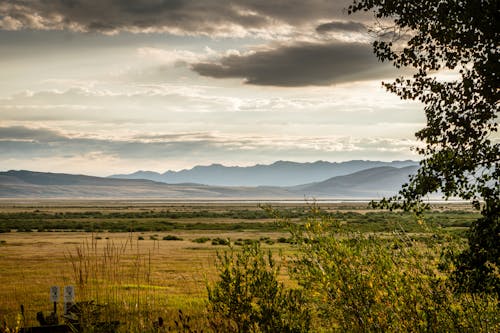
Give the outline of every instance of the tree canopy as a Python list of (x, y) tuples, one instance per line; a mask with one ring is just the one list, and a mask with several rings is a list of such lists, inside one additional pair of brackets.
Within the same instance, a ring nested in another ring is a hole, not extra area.
[(495, 134), (498, 130), (499, 96), (499, 29), (497, 21), (499, 10), (499, 2), (495, 0), (426, 0), (418, 1), (396, 0), (354, 0), (347, 12), (372, 11), (378, 23), (374, 28), (377, 37), (373, 45), (375, 54), (382, 61), (391, 61), (396, 68), (411, 68), (415, 72), (410, 78), (400, 77), (393, 82), (384, 84), (387, 89), (404, 99), (418, 100), (423, 103), (427, 121), (426, 126), (416, 133), (416, 137), (425, 144), (415, 149), (422, 157), (419, 170), (400, 191), (399, 195), (385, 199), (378, 203), (381, 207), (410, 209), (421, 206), (422, 200), (429, 193), (440, 192), (447, 198), (457, 197), (471, 201), (477, 209), (481, 209), (483, 217), (474, 224), (469, 234), (469, 248), (460, 257), (458, 263), (458, 277), (462, 285), (475, 290), (489, 288), (500, 292), (500, 279), (497, 272), (500, 267), (500, 228), (499, 224), (500, 202), (500, 140)]

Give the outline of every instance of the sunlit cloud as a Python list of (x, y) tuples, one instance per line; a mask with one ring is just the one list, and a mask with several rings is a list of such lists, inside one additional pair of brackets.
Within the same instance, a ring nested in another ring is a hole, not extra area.
[[(59, 159), (65, 157), (73, 159), (91, 156), (103, 156), (112, 161), (123, 160), (148, 160), (153, 156), (159, 160), (172, 159), (183, 159), (195, 156), (202, 160), (207, 160), (212, 156), (212, 162), (239, 160), (242, 156), (251, 157), (262, 156), (267, 159), (280, 157), (288, 159), (292, 156), (306, 156), (306, 158), (328, 156), (332, 153), (355, 157), (373, 154), (378, 151), (394, 152), (401, 157), (412, 156), (406, 153), (411, 146), (415, 145), (415, 141), (380, 138), (373, 138), (369, 139), (352, 137), (328, 136), (233, 136), (216, 133), (162, 133), (146, 135), (138, 135), (116, 139), (100, 138), (96, 136), (85, 137), (78, 133), (64, 132), (43, 128), (29, 128), (21, 126), (14, 127), (0, 127), (0, 135), (1, 159), (5, 161), (14, 159), (19, 160), (27, 160), (53, 157)], [(7, 167), (2, 163), (0, 167)]]
[(351, 1), (317, 0), (306, 1), (286, 0), (271, 1), (251, 0), (221, 1), (217, 0), (133, 1), (95, 0), (28, 0), (0, 1), (0, 35), (4, 46), (0, 58), (0, 169), (36, 166), (48, 171), (76, 171), (100, 175), (151, 168), (160, 171), (204, 164), (249, 165), (274, 162), (279, 159), (297, 161), (367, 159), (385, 160), (415, 158), (410, 148), (416, 144), (413, 134), (425, 121), (421, 105), (400, 100), (384, 91), (379, 80), (399, 76), (389, 65), (380, 63), (372, 53), (369, 15), (347, 16), (344, 10)]

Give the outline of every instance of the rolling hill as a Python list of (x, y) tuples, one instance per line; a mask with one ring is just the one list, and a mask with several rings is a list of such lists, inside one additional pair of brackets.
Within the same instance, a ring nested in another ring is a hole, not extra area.
[(404, 182), (408, 180), (408, 176), (416, 172), (418, 166), (409, 166), (404, 168), (384, 167), (380, 167), (364, 170), (343, 176), (333, 177), (324, 181), (315, 183), (296, 186), (289, 189), (297, 193), (301, 192), (306, 196), (323, 197), (321, 196), (338, 197), (353, 197), (376, 198), (393, 195), (398, 192)]
[(323, 181), (294, 186), (281, 187), (275, 186), (211, 186), (192, 183), (170, 184), (141, 179), (119, 179), (57, 173), (47, 173), (21, 170), (15, 171), (0, 172), (0, 198), (147, 198), (180, 199), (184, 200), (199, 199), (302, 199), (306, 197), (314, 197), (318, 199), (337, 198), (352, 198), (373, 199), (394, 194), (407, 179), (408, 175), (416, 171), (417, 167), (413, 166), (399, 168), (384, 166), (364, 170), (341, 176), (332, 177)]

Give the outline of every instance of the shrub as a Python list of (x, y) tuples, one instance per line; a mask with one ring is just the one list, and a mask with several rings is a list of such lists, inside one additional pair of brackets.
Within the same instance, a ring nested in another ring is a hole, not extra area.
[(279, 237), (277, 240), (278, 243), (292, 243), (292, 240), (289, 238), (283, 237)]
[(250, 245), (255, 243), (259, 243), (260, 242), (259, 240), (251, 239), (241, 239), (241, 238), (234, 242), (234, 245), (242, 246), (245, 245)]
[(468, 331), (496, 331), (500, 326), (497, 310), (498, 299), (491, 295), (477, 295), (454, 293), (453, 287), (445, 276), (437, 271), (435, 261), (438, 255), (441, 241), (429, 244), (413, 242), (403, 233), (395, 233), (391, 239), (350, 233), (329, 215), (321, 213), (312, 206), (311, 216), (301, 225), (289, 224), (298, 253), (291, 262), (291, 274), (304, 290), (310, 303), (317, 315), (315, 324), (320, 331), (327, 328), (341, 331), (358, 332), (381, 331), (385, 332), (416, 331), (445, 332)]
[(236, 252), (232, 249), (218, 254), (216, 266), (219, 274), (219, 280), (213, 285), (207, 287), (209, 304), (208, 309), (209, 313), (208, 317), (211, 328), (217, 332), (306, 332), (310, 330), (311, 316), (306, 301), (301, 290), (291, 289), (285, 289), (284, 285), (277, 280), (280, 268), (273, 259), (270, 251), (264, 253), (257, 242), (244, 247), (240, 252)]
[(198, 237), (200, 238), (193, 239), (192, 242), (199, 243), (204, 243), (210, 240), (210, 238), (208, 237)]
[(212, 240), (211, 244), (214, 245), (229, 245), (230, 243), (231, 242), (227, 239), (225, 239), (217, 237), (217, 238), (212, 239)]
[(174, 241), (178, 241), (183, 240), (183, 239), (174, 235), (167, 235), (162, 238), (163, 240)]

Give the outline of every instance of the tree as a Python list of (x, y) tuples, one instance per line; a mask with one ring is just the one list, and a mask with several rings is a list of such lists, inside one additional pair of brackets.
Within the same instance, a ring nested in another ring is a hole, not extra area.
[[(376, 205), (390, 209), (401, 208), (407, 210), (423, 207), (422, 200), (426, 195), (439, 191), (447, 198), (456, 197), (472, 201), (475, 208), (481, 211), (483, 217), (473, 223), (468, 236), (469, 247), (458, 258), (455, 278), (461, 287), (469, 290), (482, 291), (486, 290), (500, 292), (500, 227), (499, 223), (500, 203), (500, 142), (493, 134), (498, 130), (499, 96), (499, 29), (497, 21), (500, 3), (496, 0), (422, 0), (418, 1), (398, 0), (354, 0), (347, 13), (372, 10), (378, 23), (374, 30), (377, 34), (377, 39), (373, 44), (375, 54), (382, 61), (391, 61), (396, 68), (408, 68), (415, 71), (411, 78), (400, 77), (391, 83), (382, 83), (387, 89), (404, 99), (420, 100), (423, 104), (427, 120), (426, 126), (416, 133), (416, 137), (424, 143), (423, 147), (415, 149), (422, 157), (418, 171), (396, 196), (382, 200)], [(452, 80), (439, 79), (435, 74), (441, 70), (451, 71), (457, 77)]]

